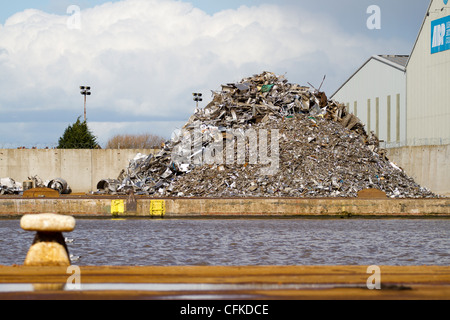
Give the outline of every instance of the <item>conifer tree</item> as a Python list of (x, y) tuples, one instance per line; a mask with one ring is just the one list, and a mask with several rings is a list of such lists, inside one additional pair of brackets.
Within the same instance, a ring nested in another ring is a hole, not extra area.
[(97, 138), (91, 133), (86, 122), (87, 121), (81, 121), (79, 117), (75, 123), (67, 127), (62, 137), (59, 138), (58, 149), (94, 149), (99, 147), (97, 142)]

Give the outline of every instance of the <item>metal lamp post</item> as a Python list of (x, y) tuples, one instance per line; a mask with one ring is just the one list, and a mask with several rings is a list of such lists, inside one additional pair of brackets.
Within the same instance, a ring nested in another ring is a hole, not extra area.
[(87, 119), (86, 116), (86, 97), (90, 95), (91, 95), (91, 91), (90, 93), (91, 87), (89, 86), (80, 86), (81, 94), (84, 95), (84, 119), (85, 123)]

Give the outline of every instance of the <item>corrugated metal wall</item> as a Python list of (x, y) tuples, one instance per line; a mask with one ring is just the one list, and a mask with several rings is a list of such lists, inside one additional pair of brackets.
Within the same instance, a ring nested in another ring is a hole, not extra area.
[(408, 101), (407, 126), (408, 145), (412, 146), (429, 145), (443, 145), (450, 144), (450, 50), (438, 53), (431, 54), (431, 22), (440, 18), (450, 15), (450, 8), (446, 8), (442, 0), (435, 0), (431, 5), (429, 12), (418, 38), (407, 68), (407, 97)]

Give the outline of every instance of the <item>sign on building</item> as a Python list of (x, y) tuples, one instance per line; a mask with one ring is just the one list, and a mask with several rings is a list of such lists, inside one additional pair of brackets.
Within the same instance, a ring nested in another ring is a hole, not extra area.
[(439, 52), (445, 51), (450, 49), (450, 16), (438, 19), (431, 22), (431, 55)]

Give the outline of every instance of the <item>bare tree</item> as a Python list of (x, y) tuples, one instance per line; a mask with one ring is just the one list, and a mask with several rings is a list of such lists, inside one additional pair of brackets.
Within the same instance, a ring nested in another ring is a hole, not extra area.
[(136, 135), (128, 134), (116, 135), (111, 138), (106, 145), (106, 149), (160, 149), (162, 144), (166, 141), (163, 137), (147, 133), (145, 134), (140, 134)]

